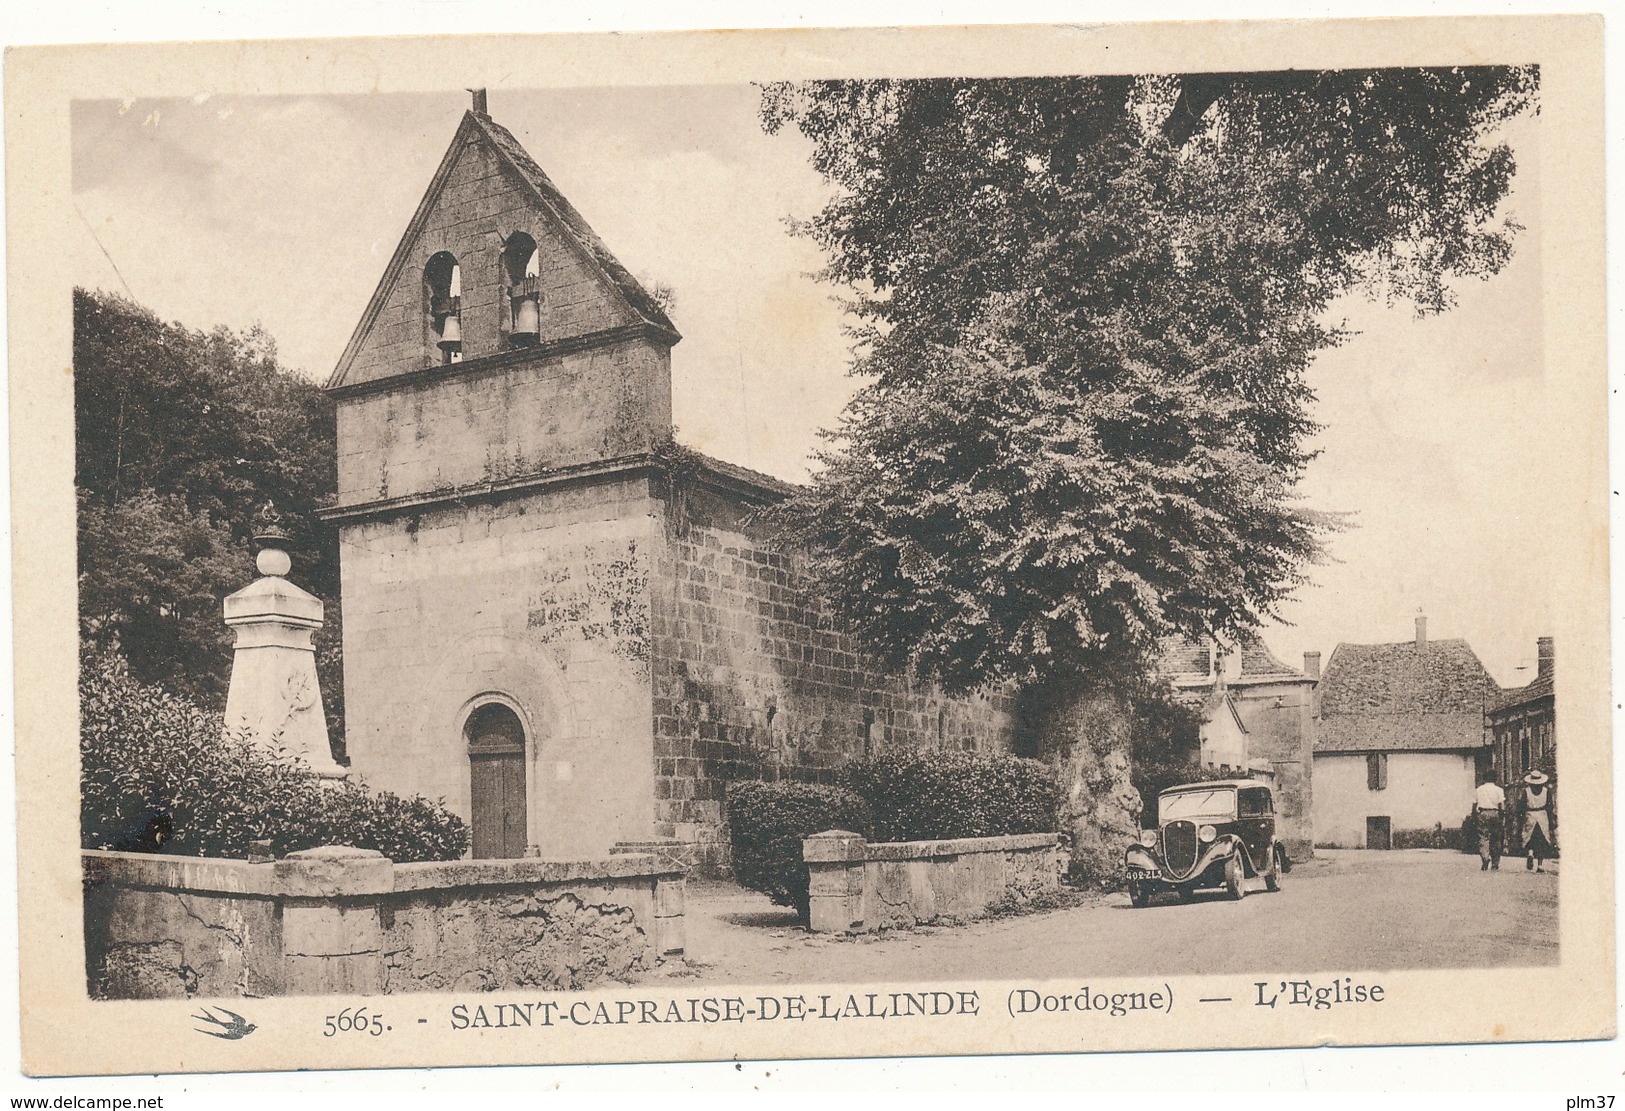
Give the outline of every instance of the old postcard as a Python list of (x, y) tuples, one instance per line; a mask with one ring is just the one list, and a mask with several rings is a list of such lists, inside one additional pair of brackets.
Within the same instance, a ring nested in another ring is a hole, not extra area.
[(335, 40), (18, 49), (6, 68), (23, 1063), (38, 1075), (1573, 1040), (1614, 1035), (1600, 19), (1525, 18)]

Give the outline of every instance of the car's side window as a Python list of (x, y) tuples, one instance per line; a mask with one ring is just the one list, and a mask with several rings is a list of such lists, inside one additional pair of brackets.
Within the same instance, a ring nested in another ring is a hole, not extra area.
[(1271, 796), (1267, 789), (1253, 789), (1241, 791), (1238, 803), (1240, 817), (1247, 818), (1265, 817), (1272, 814)]

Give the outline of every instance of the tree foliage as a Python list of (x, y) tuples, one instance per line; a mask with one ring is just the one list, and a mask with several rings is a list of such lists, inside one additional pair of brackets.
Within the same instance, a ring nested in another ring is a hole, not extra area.
[(813, 166), (837, 189), (833, 200), (801, 228), (826, 251), (826, 277), (849, 291), (859, 389), (809, 489), (782, 508), (780, 524), (813, 551), (834, 603), (886, 661), (965, 689), (998, 678), (1027, 681), (1142, 663), (1168, 634), (1238, 634), (1259, 625), (1298, 582), (1332, 521), (1297, 504), (1295, 488), (1311, 458), (1308, 362), (1344, 335), (1326, 316), (1336, 297), (1356, 288), (1412, 302), (1420, 313), (1448, 308), (1452, 280), (1495, 273), (1509, 257), (1516, 225), (1497, 216), (1515, 167), (1495, 128), (1535, 102), (1538, 74), (1531, 68), (1459, 68), (1152, 77), (816, 82), (765, 86), (761, 115), (769, 132), (792, 124), (813, 142)]
[(110, 294), (74, 291), (74, 357), (81, 633), (88, 649), (118, 648), (135, 675), (207, 706), (222, 705), (231, 667), (230, 638), (221, 621), (221, 599), (252, 581), (252, 515), (271, 500), (292, 526), (295, 567), (292, 577), (327, 603), (327, 621), (318, 638), (318, 663), (333, 734), (341, 737), (337, 533), (313, 515), (336, 491), (335, 417), (332, 402), (317, 385), (277, 364), (274, 343), (263, 332), (195, 331), (161, 320), (137, 304)]

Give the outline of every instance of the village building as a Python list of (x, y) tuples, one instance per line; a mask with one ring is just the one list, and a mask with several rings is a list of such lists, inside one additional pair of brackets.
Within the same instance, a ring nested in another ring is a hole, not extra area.
[(1538, 770), (1552, 777), (1556, 772), (1555, 700), (1554, 696), (1555, 670), (1554, 639), (1540, 636), (1537, 641), (1536, 677), (1526, 686), (1502, 691), (1488, 710), (1489, 728), (1492, 738), (1494, 769), (1498, 783), (1515, 784), (1531, 771)]
[(1318, 718), (1314, 751), (1314, 826), (1317, 845), (1336, 848), (1383, 848), (1443, 845), (1470, 812), (1479, 772), (1489, 760), (1486, 726), (1488, 710), (1499, 690), (1469, 645), (1462, 639), (1428, 640), (1426, 617), (1418, 616), (1412, 641), (1384, 644), (1339, 644), (1333, 652), (1316, 696)]
[(1276, 658), (1261, 639), (1254, 637), (1232, 646), (1180, 638), (1165, 643), (1162, 668), (1179, 694), (1200, 701), (1203, 719), (1199, 732), (1199, 761), (1205, 773), (1245, 775), (1271, 782), (1276, 798), (1277, 836), (1293, 860), (1304, 860), (1313, 855), (1314, 691), (1319, 678), (1319, 653), (1306, 652), (1303, 671), (1295, 669)]
[(352, 769), (374, 788), (440, 798), (471, 822), (475, 857), (587, 858), (656, 842), (683, 860), (716, 862), (723, 854), (725, 784), (746, 777), (828, 781), (848, 758), (906, 746), (1009, 750), (1016, 743), (1013, 698), (1005, 689), (959, 699), (871, 668), (810, 587), (797, 557), (771, 548), (749, 517), (792, 489), (783, 482), (673, 444), (671, 350), (681, 336), (660, 305), (620, 263), (476, 94), (328, 384), (337, 402), (338, 503), (324, 515), (340, 529), (347, 739)]

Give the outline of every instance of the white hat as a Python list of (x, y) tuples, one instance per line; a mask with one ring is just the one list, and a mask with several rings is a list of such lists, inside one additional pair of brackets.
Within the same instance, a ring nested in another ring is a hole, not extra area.
[(1545, 784), (1549, 781), (1549, 777), (1542, 771), (1537, 769), (1531, 771), (1524, 776), (1523, 782), (1528, 785), (1537, 787)]

